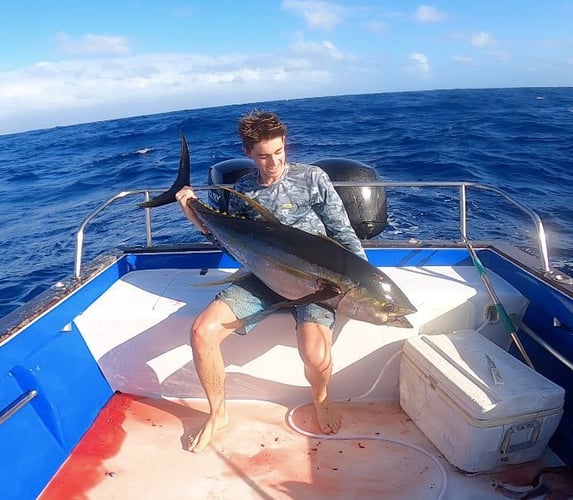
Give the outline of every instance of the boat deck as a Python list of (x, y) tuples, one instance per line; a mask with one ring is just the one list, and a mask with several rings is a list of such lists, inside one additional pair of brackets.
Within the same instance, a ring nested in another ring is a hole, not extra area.
[[(316, 434), (318, 430), (309, 402), (309, 392), (293, 334), (294, 322), (289, 312), (278, 312), (263, 321), (247, 336), (231, 336), (223, 346), (227, 375), (227, 393), (230, 422), (200, 455), (187, 451), (186, 444), (206, 419), (207, 404), (193, 367), (187, 332), (195, 316), (222, 285), (195, 287), (229, 275), (229, 270), (188, 270), (166, 269), (129, 272), (72, 322), (84, 338), (115, 394), (42, 495), (41, 499), (210, 498), (316, 499), (359, 498), (484, 499), (501, 497), (495, 486), (499, 481), (525, 484), (543, 464), (553, 465), (550, 451), (543, 460), (509, 468), (496, 474), (466, 475), (452, 467), (399, 406), (399, 358), (404, 340), (419, 334), (481, 328), (481, 333), (500, 345), (505, 343), (503, 324), (487, 321), (490, 302), (476, 270), (472, 266), (384, 269), (417, 306), (419, 312), (409, 317), (414, 325), (413, 330), (371, 325), (353, 320), (337, 322), (333, 346), (334, 366), (330, 393), (343, 417), (343, 428), (333, 437)], [(493, 272), (490, 276), (510, 315), (521, 316), (528, 302)]]
[[(449, 464), (394, 402), (340, 403), (337, 408), (343, 416), (344, 427), (334, 439), (323, 436), (308, 437), (291, 428), (286, 419), (289, 408), (275, 403), (255, 402), (230, 402), (231, 421), (228, 427), (218, 433), (206, 450), (199, 454), (187, 452), (184, 445), (205, 419), (206, 404), (202, 402), (171, 401), (116, 394), (101, 413), (96, 422), (42, 494), (40, 500), (155, 498), (173, 499), (188, 498), (215, 499), (345, 499), (349, 498), (492, 499), (502, 498), (495, 488), (500, 481), (529, 481), (542, 462), (510, 467), (503, 473), (467, 476), (457, 471)], [(305, 405), (293, 414), (293, 425), (306, 432), (315, 433), (317, 429), (311, 408)]]

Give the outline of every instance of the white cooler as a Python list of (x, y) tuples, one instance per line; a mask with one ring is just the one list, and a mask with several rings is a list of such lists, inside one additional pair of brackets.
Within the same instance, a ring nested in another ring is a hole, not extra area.
[(464, 471), (471, 472), (490, 471), (503, 464), (530, 461), (540, 456), (557, 427), (563, 412), (564, 389), (531, 369), (476, 331), (466, 330), (447, 334), (423, 335), (407, 339), (404, 345), (400, 367), (400, 402), (403, 409), (429, 439), (453, 465)]

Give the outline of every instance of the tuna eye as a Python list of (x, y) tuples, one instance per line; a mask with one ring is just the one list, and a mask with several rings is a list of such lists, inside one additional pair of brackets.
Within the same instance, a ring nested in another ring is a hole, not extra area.
[(386, 312), (393, 312), (394, 310), (394, 304), (390, 303), (388, 303), (383, 306), (383, 311)]

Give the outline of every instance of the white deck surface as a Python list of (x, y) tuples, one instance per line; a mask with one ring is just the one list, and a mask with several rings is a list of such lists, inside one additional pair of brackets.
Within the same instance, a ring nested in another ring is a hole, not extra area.
[[(152, 397), (192, 398), (204, 396), (194, 371), (189, 343), (189, 330), (194, 319), (222, 286), (194, 286), (215, 281), (229, 275), (230, 270), (212, 270), (202, 276), (198, 270), (167, 270), (132, 271), (117, 282), (80, 316), (75, 319), (75, 323), (114, 389), (122, 392)], [(480, 328), (486, 320), (487, 308), (491, 301), (474, 267), (446, 267), (426, 268), (387, 268), (383, 269), (402, 289), (419, 311), (408, 316), (415, 328), (408, 329), (374, 325), (341, 317), (337, 318), (333, 348), (334, 365), (331, 392), (333, 397), (342, 399), (355, 398), (372, 388), (384, 367), (384, 377), (376, 386), (372, 398), (398, 400), (398, 354), (405, 338), (422, 333), (446, 333), (459, 330)], [(307, 399), (307, 384), (296, 347), (293, 318), (287, 310), (269, 316), (246, 336), (234, 335), (223, 344), (228, 376), (227, 383), (228, 398), (259, 399), (281, 402), (299, 402)], [(521, 316), (527, 304), (525, 299), (503, 280), (490, 272), (489, 277), (509, 314)], [(506, 343), (504, 327), (500, 322), (483, 327), (482, 333), (500, 344)]]

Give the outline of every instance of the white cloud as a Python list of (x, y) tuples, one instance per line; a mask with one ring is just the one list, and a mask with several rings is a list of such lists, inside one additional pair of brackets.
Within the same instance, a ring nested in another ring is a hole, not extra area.
[[(216, 57), (209, 57), (192, 54), (151, 54), (143, 56), (127, 56), (77, 58), (61, 61), (38, 63), (9, 72), (0, 72), (0, 120), (3, 124), (0, 133), (6, 133), (15, 129), (44, 127), (39, 117), (51, 115), (51, 126), (73, 123), (214, 105), (342, 93), (345, 86), (357, 77), (353, 65), (357, 57), (339, 50), (331, 41), (309, 42), (301, 39), (284, 51), (250, 55), (235, 54)], [(22, 126), (24, 118), (34, 125)], [(82, 112), (86, 118), (80, 118)]]
[(440, 11), (434, 7), (426, 5), (420, 5), (417, 9), (414, 15), (417, 22), (424, 23), (431, 23), (444, 21), (448, 15)]
[(59, 33), (56, 37), (58, 44), (59, 50), (66, 55), (79, 56), (77, 55), (88, 56), (110, 56), (126, 55), (132, 53), (128, 39), (120, 36), (87, 34), (78, 38), (74, 38), (65, 33)]
[(471, 46), (478, 48), (489, 47), (493, 46), (497, 44), (496, 40), (487, 33), (482, 31), (476, 34), (471, 37)]
[(410, 71), (420, 76), (425, 77), (429, 76), (430, 72), (430, 66), (428, 57), (424, 54), (419, 52), (412, 53), (409, 58), (410, 63)]
[(284, 11), (291, 11), (303, 17), (308, 26), (313, 29), (330, 30), (334, 29), (342, 20), (347, 9), (334, 3), (315, 0), (283, 0), (281, 6)]
[(317, 42), (309, 42), (301, 40), (291, 46), (291, 50), (297, 54), (306, 57), (310, 57), (313, 59), (328, 58), (340, 61), (347, 58), (352, 58), (352, 56), (343, 54), (332, 42), (325, 40), (319, 43)]

